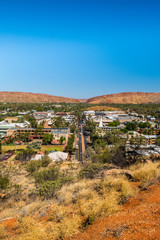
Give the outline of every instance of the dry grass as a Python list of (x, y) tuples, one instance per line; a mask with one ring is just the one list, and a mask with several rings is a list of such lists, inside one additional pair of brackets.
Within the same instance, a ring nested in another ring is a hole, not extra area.
[(147, 187), (148, 186), (152, 183), (159, 177), (160, 177), (160, 166), (159, 162), (153, 162), (155, 163), (149, 162), (148, 163), (142, 164), (138, 166), (139, 168), (134, 171), (133, 175), (134, 179), (141, 182), (141, 186), (143, 187)]
[(7, 231), (6, 226), (2, 225), (0, 225), (0, 239), (7, 239), (8, 235)]
[[(115, 212), (120, 208), (121, 203), (136, 193), (136, 191), (132, 184), (128, 181), (126, 177), (120, 174), (107, 175), (102, 179), (83, 179), (69, 185), (64, 185), (57, 193), (55, 198), (47, 201), (35, 200), (25, 200), (25, 196), (29, 193), (28, 189), (30, 186), (32, 179), (28, 176), (23, 168), (22, 169), (17, 166), (15, 170), (14, 166), (6, 170), (14, 175), (10, 178), (17, 183), (17, 179), (24, 189), (22, 193), (22, 198), (17, 202), (12, 198), (5, 201), (0, 208), (1, 214), (0, 220), (11, 217), (16, 217), (17, 221), (16, 225), (12, 227), (12, 231), (9, 232), (5, 225), (0, 224), (0, 239), (23, 240), (51, 240), (62, 239), (78, 233), (82, 228), (88, 226), (88, 221), (90, 225), (97, 217), (106, 216)], [(135, 180), (139, 181), (144, 185), (145, 185), (156, 179), (160, 176), (160, 172), (159, 163), (153, 163), (149, 163), (136, 165), (130, 168)], [(79, 171), (79, 165), (70, 166), (69, 163), (62, 164), (62, 170), (69, 169), (75, 171)]]
[(120, 177), (116, 179), (112, 177), (103, 180), (98, 179), (96, 180), (83, 180), (68, 186), (65, 186), (59, 191), (57, 199), (61, 205), (68, 206), (73, 204), (76, 208), (80, 210), (79, 214), (85, 218), (89, 217), (93, 217), (95, 218), (99, 216), (106, 215), (117, 211), (120, 202), (125, 199), (135, 194), (135, 191), (125, 177)]

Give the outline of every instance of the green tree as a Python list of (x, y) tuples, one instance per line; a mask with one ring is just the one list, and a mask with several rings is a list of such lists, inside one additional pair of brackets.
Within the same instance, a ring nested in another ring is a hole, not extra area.
[(160, 136), (158, 136), (155, 141), (156, 145), (160, 146)]
[(88, 120), (86, 123), (85, 129), (91, 133), (94, 131), (95, 131), (96, 127), (96, 123), (92, 122), (94, 121)]
[(53, 134), (51, 134), (47, 133), (43, 135), (43, 139), (42, 140), (43, 144), (48, 145), (46, 144), (51, 144), (52, 141), (54, 137), (53, 138)]
[(60, 144), (64, 144), (62, 143), (67, 139), (65, 137), (61, 136), (59, 140)]
[(53, 125), (54, 128), (60, 128), (67, 127), (67, 124), (61, 116), (54, 118), (53, 121), (54, 122)]
[(133, 135), (130, 139), (130, 144), (135, 145), (137, 149), (138, 148), (141, 146), (139, 145), (146, 145), (147, 144), (146, 139), (144, 136), (137, 136), (133, 137)]
[(36, 142), (34, 142), (30, 144), (27, 146), (27, 150), (28, 149), (40, 150), (41, 148), (40, 143)]
[(126, 127), (127, 130), (130, 131), (136, 131), (137, 129), (137, 123), (135, 122), (127, 122)]
[(140, 127), (138, 128), (150, 128), (151, 126), (152, 125), (148, 122), (140, 122), (138, 126)]
[(120, 122), (117, 120), (114, 121), (109, 123), (108, 126), (116, 127), (120, 125)]
[(70, 135), (72, 136), (68, 138), (68, 142), (66, 148), (65, 146), (65, 151), (71, 153), (73, 152), (73, 145), (75, 137), (74, 133), (73, 135)]
[(70, 132), (73, 133), (74, 133), (76, 129), (76, 125), (75, 124), (71, 124), (73, 125), (70, 125)]
[(1, 139), (0, 142), (0, 154), (2, 154), (2, 148)]

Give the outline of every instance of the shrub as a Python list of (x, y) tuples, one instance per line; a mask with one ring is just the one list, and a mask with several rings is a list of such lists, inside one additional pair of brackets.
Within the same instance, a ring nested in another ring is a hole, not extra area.
[(43, 185), (42, 183), (38, 190), (38, 195), (40, 195), (40, 196), (48, 199), (49, 198), (53, 197), (53, 196), (55, 192), (55, 191), (59, 189), (61, 184), (59, 181), (46, 181), (48, 182), (44, 182)]
[(6, 176), (3, 177), (0, 173), (0, 189), (6, 189), (8, 187), (10, 182), (8, 177)]
[(95, 217), (91, 216), (89, 216), (86, 218), (85, 219), (82, 223), (82, 227), (81, 225), (82, 229), (84, 229), (88, 228), (88, 226), (93, 224), (95, 220)]
[(28, 172), (32, 173), (38, 170), (39, 170), (40, 167), (47, 167), (51, 161), (49, 157), (47, 156), (45, 156), (41, 159), (43, 160), (33, 160), (28, 163), (26, 169)]
[(36, 152), (32, 149), (26, 150), (24, 148), (24, 150), (20, 152), (17, 154), (15, 159), (24, 162), (22, 161), (27, 161), (31, 160), (32, 155)]
[(43, 157), (41, 163), (42, 161), (42, 167), (46, 167), (51, 163), (51, 159), (47, 156), (45, 156)]
[(42, 161), (40, 160), (34, 160), (30, 161), (27, 165), (26, 170), (30, 173), (32, 173), (38, 170), (42, 165)]
[(59, 177), (60, 173), (59, 168), (58, 168), (54, 166), (52, 168), (39, 171), (34, 174), (34, 177), (37, 183), (41, 184), (47, 181), (54, 181)]
[(103, 165), (98, 163), (93, 163), (85, 167), (79, 172), (79, 177), (81, 178), (85, 178), (83, 177), (88, 178), (94, 178), (96, 174), (98, 174), (101, 169), (102, 169)]
[(49, 181), (43, 182), (40, 186), (38, 190), (38, 195), (40, 195), (40, 196), (48, 199), (49, 198), (53, 197), (57, 190), (58, 191), (63, 185), (63, 184), (67, 183), (71, 183), (73, 181), (73, 177), (71, 176), (64, 176), (66, 177), (61, 177), (54, 181)]

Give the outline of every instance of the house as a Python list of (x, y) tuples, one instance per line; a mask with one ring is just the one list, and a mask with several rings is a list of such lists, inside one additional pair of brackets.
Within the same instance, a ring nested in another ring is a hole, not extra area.
[(95, 111), (91, 110), (89, 111), (84, 111), (84, 115), (86, 115), (86, 117), (93, 116), (95, 116)]
[(53, 151), (55, 152), (50, 152), (48, 155), (49, 158), (53, 161), (66, 161), (68, 158), (68, 153), (57, 151)]
[(57, 128), (53, 129), (52, 127), (51, 134), (55, 135), (54, 136), (54, 139), (57, 140), (58, 140), (62, 137), (65, 137), (66, 141), (68, 141), (68, 137), (70, 132), (70, 129), (68, 128)]
[(7, 117), (6, 119), (5, 117), (5, 122), (8, 123), (16, 122), (18, 119), (18, 117)]
[(42, 157), (45, 155), (41, 153), (37, 153), (39, 154), (35, 154), (31, 159), (32, 160), (42, 160)]
[(1, 121), (3, 122), (0, 122), (0, 134), (3, 133), (8, 135), (6, 136), (9, 136), (13, 134), (16, 128), (20, 128), (24, 129), (29, 126), (28, 125), (25, 121), (25, 123), (9, 123), (5, 121)]
[[(44, 134), (49, 133), (49, 134), (53, 134), (55, 140), (59, 140), (61, 137), (65, 137), (67, 142), (68, 138), (68, 137), (70, 133), (70, 129), (68, 128), (42, 128), (40, 133), (37, 133), (37, 136), (38, 134), (39, 138), (42, 138)], [(8, 134), (15, 136), (21, 134), (29, 133), (30, 138), (35, 139), (33, 138), (37, 138), (36, 134), (35, 135), (36, 128), (13, 128), (8, 130)]]
[[(48, 156), (51, 160), (56, 162), (57, 161), (67, 161), (68, 159), (68, 153), (57, 151), (53, 151), (49, 153)], [(35, 155), (30, 159), (33, 160), (42, 160), (42, 156), (43, 158), (44, 154), (40, 153)]]

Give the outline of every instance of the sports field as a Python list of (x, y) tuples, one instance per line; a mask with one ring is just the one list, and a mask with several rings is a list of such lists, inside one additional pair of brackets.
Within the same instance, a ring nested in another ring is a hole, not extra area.
[[(41, 149), (40, 151), (44, 152), (45, 150), (50, 151), (55, 151), (55, 150), (59, 151), (63, 151), (63, 145), (43, 145), (42, 144)], [(15, 150), (15, 146), (2, 146), (2, 153), (5, 153), (9, 151), (10, 150)], [(26, 149), (26, 146), (28, 145), (17, 145), (16, 148), (17, 150), (22, 149)]]

